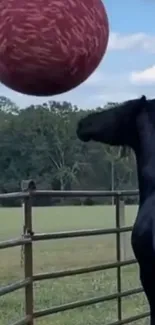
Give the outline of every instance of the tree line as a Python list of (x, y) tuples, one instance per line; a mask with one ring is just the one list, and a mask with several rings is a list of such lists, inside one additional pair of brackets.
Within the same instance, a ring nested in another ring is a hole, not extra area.
[[(127, 189), (129, 190), (137, 188), (137, 179), (135, 159), (133, 154), (130, 150), (123, 158), (120, 154), (120, 148), (116, 148), (94, 142), (86, 143), (80, 142), (76, 135), (76, 128), (78, 120), (86, 114), (88, 114), (88, 110), (83, 110), (67, 102), (59, 103), (61, 102), (50, 101), (41, 105), (32, 105), (22, 110), (6, 97), (0, 97), (0, 192), (3, 193), (16, 191), (20, 190), (21, 179), (31, 179), (35, 180), (38, 189), (69, 190), (118, 190)], [(81, 201), (74, 199), (71, 203), (78, 204), (92, 204), (96, 202), (100, 203), (102, 200), (87, 199)], [(40, 204), (56, 204), (55, 200), (43, 198)], [(102, 110), (98, 106), (93, 111)], [(106, 105), (116, 105), (113, 103)], [(108, 198), (103, 201), (108, 202)], [(69, 204), (69, 200), (65, 203)], [(57, 203), (62, 204), (62, 201)], [(2, 202), (3, 206), (6, 203)]]

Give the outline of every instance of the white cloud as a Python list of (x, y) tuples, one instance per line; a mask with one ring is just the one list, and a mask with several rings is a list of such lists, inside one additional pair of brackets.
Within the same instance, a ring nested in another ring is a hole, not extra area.
[(144, 70), (138, 71), (133, 71), (130, 75), (130, 80), (133, 84), (142, 85), (151, 85), (155, 83), (155, 65), (153, 65), (153, 66)]
[(126, 34), (111, 32), (109, 40), (108, 49), (109, 50), (124, 50), (137, 49), (144, 50), (151, 53), (155, 53), (155, 35), (151, 35), (144, 33), (139, 32), (141, 33)]

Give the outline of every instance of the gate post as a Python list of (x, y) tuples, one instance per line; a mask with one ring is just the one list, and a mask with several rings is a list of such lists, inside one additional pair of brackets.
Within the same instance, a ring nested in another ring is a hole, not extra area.
[[(34, 305), (33, 300), (33, 249), (32, 240), (30, 243), (26, 243), (24, 246), (24, 269), (25, 279), (29, 278), (30, 279), (30, 283), (26, 285), (25, 290), (25, 312), (27, 317), (30, 318), (29, 325), (33, 325), (34, 324), (33, 317), (33, 309)], [(24, 237), (29, 238), (31, 239), (33, 234), (32, 223), (32, 199), (31, 194), (34, 189), (35, 191), (35, 183), (31, 180), (29, 181), (22, 181), (21, 188), (23, 192), (27, 192), (29, 194), (28, 196), (24, 198), (23, 206), (24, 222)]]
[[(116, 227), (117, 231), (116, 236), (116, 258), (118, 263), (122, 262), (121, 261), (121, 242), (120, 225), (120, 197), (119, 192), (118, 192), (115, 198), (116, 219)], [(121, 267), (119, 264), (117, 267), (117, 290), (118, 294), (121, 294), (122, 289), (121, 276)], [(117, 309), (118, 321), (121, 322), (122, 320), (122, 298), (119, 296), (117, 299)]]

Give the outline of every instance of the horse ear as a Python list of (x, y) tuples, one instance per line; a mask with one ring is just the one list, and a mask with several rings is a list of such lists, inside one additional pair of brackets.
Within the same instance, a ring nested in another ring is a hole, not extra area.
[[(145, 105), (146, 105), (147, 101), (147, 99), (145, 95), (143, 95), (140, 99), (140, 105)], [(141, 106), (141, 107), (142, 107), (143, 106)]]
[(140, 112), (138, 113), (142, 112), (142, 110), (146, 109), (147, 105), (147, 101), (148, 103), (146, 96), (144, 95), (140, 97), (142, 98), (139, 99), (139, 105), (137, 107), (137, 112)]
[(143, 95), (140, 100), (145, 103), (146, 103), (147, 100), (145, 95)]

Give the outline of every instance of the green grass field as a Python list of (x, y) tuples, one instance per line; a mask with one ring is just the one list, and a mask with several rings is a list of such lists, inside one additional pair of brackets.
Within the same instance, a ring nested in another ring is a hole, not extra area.
[[(116, 239), (114, 235), (72, 239), (41, 242), (34, 244), (34, 272), (37, 273), (83, 266), (93, 265), (116, 260)], [(105, 295), (116, 292), (116, 270), (105, 271), (48, 281), (43, 281), (35, 284), (35, 309), (41, 309), (64, 303), (92, 297), (100, 295)], [(109, 228), (115, 226), (115, 211), (113, 207), (97, 206), (91, 207), (67, 207), (33, 208), (33, 228), (35, 232), (50, 232), (64, 230), (71, 230), (87, 228)], [(57, 314), (49, 317), (42, 318), (36, 322), (39, 325), (103, 325), (117, 320), (117, 301), (112, 301)], [(23, 270), (21, 266), (21, 250), (19, 247), (0, 251), (0, 286), (5, 285), (23, 277)], [(6, 295), (0, 298), (0, 325), (8, 325), (18, 320), (24, 316), (24, 294), (22, 289), (20, 291)], [(21, 209), (9, 209), (0, 209), (0, 239), (2, 240), (19, 236), (22, 232), (22, 226), (23, 222)], [(123, 317), (129, 317), (147, 311), (148, 306), (145, 298), (143, 294), (138, 294), (131, 297), (123, 298)], [(134, 265), (122, 268), (122, 289), (125, 290), (134, 288), (140, 285), (138, 278), (138, 267)], [(135, 217), (137, 208), (133, 206), (126, 208), (126, 225), (132, 225)], [(128, 258), (132, 257), (132, 251), (130, 245), (130, 234), (129, 241)], [(139, 320), (134, 324), (147, 324), (147, 320)]]

